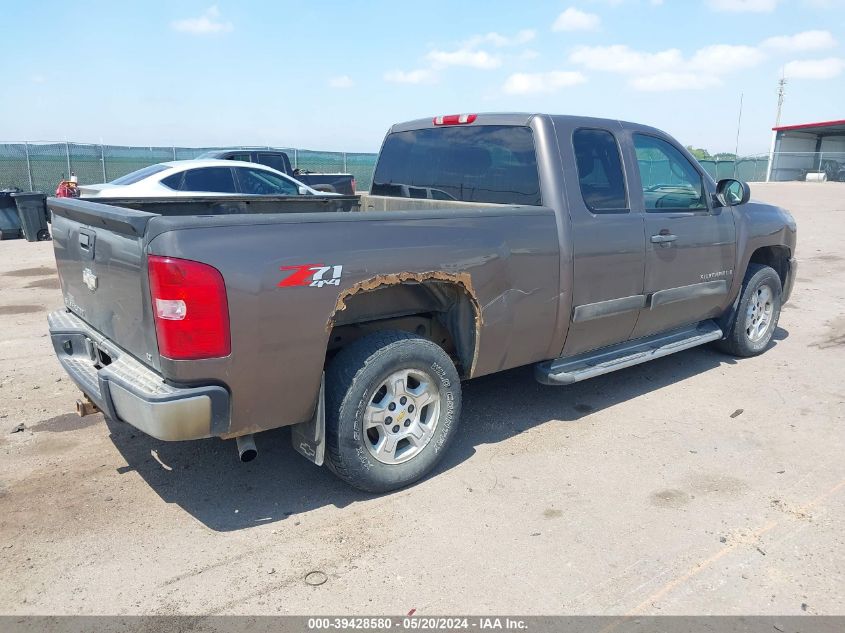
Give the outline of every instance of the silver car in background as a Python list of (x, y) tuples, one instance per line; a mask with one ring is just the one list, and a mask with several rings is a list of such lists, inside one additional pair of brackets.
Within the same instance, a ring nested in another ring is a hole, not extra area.
[(82, 198), (105, 197), (159, 198), (166, 197), (200, 197), (204, 195), (218, 197), (222, 195), (263, 195), (284, 196), (331, 195), (316, 190), (274, 169), (259, 164), (230, 160), (205, 159), (171, 161), (148, 166), (137, 170), (108, 183), (85, 185), (78, 187)]

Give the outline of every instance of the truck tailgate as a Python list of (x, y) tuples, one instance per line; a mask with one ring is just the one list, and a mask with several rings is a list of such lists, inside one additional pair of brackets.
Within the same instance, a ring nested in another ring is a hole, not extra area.
[(158, 369), (159, 362), (146, 278), (143, 239), (147, 222), (156, 215), (131, 209), (91, 204), (81, 200), (51, 198), (48, 205), (53, 214), (54, 251), (65, 304), (69, 310), (107, 338), (146, 364)]

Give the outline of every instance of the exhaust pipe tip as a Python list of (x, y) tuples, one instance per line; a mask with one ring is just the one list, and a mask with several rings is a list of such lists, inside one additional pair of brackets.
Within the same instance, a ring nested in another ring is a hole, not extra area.
[(237, 447), (240, 461), (244, 463), (252, 461), (257, 457), (257, 449), (255, 443), (253, 434), (241, 436), (236, 438)]

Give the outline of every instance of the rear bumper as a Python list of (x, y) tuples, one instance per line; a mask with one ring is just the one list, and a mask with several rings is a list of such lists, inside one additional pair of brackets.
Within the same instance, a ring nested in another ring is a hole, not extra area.
[(797, 277), (798, 267), (798, 260), (792, 257), (789, 261), (789, 266), (786, 277), (786, 283), (782, 291), (782, 303), (786, 303), (789, 299), (793, 290), (796, 277)]
[(188, 440), (223, 435), (229, 430), (230, 411), (229, 392), (221, 386), (177, 387), (166, 383), (162, 377), (94, 330), (73, 314), (65, 310), (48, 314), (50, 334), (55, 352), (64, 369), (80, 389), (105, 413), (114, 419), (123, 421), (156, 438), (167, 441)]

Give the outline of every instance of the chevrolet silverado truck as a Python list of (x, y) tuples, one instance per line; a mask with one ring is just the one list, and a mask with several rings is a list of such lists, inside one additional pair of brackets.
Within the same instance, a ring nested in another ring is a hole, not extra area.
[(51, 199), (55, 253), (66, 309), (49, 314), (49, 328), (57, 359), (86, 396), (77, 403), (82, 414), (98, 409), (163, 441), (235, 437), (242, 461), (256, 456), (254, 433), (288, 425), (296, 451), (362, 490), (382, 492), (408, 485), (432, 471), (459, 431), (462, 381), (520, 366), (533, 365), (537, 381), (547, 385), (566, 385), (710, 342), (737, 356), (753, 356), (767, 349), (796, 277), (796, 225), (788, 211), (749, 200), (749, 185), (729, 178), (715, 183), (680, 144), (658, 129), (614, 120), (540, 114), (469, 114), (422, 119), (392, 126), (382, 144), (371, 192), (359, 197), (353, 209), (241, 203), (231, 208), (197, 200), (180, 212), (179, 200), (149, 208), (71, 199)]

